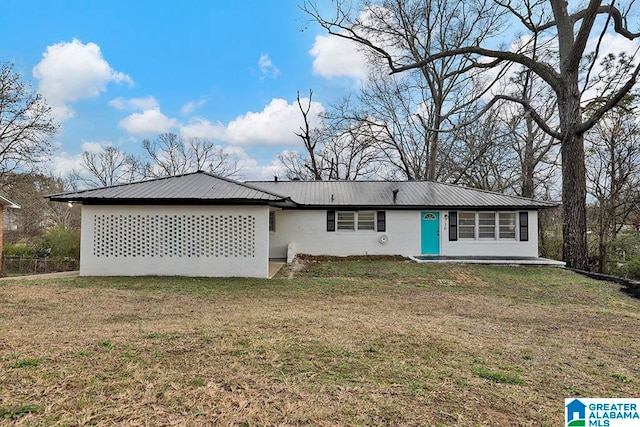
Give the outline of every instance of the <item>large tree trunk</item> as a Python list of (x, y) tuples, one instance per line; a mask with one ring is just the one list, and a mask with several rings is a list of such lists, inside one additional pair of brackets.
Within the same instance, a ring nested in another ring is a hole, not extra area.
[(534, 155), (535, 155), (533, 146), (534, 144), (534, 122), (529, 113), (525, 116), (526, 124), (526, 131), (524, 151), (521, 162), (522, 173), (521, 196), (530, 198), (534, 198), (534, 184), (535, 162)]
[(578, 87), (578, 72), (577, 67), (573, 69), (569, 68), (564, 70), (563, 79), (565, 83), (557, 93), (560, 127), (563, 137), (561, 141), (562, 173), (563, 229), (563, 259), (569, 268), (588, 270), (588, 260), (586, 208), (586, 174), (584, 140), (583, 134), (578, 133), (577, 129), (582, 120), (582, 115), (580, 103), (580, 91)]
[[(429, 152), (427, 169), (426, 174), (426, 179), (431, 181), (435, 181), (437, 177), (437, 170), (436, 166), (439, 147), (439, 140), (440, 136), (439, 132), (435, 131), (434, 133), (432, 130), (429, 145)], [(439, 129), (442, 125), (441, 107), (439, 104), (435, 110), (434, 129)]]
[(607, 204), (602, 197), (599, 202), (598, 207), (598, 272), (605, 274), (607, 273), (608, 241), (609, 225), (609, 221), (606, 217), (608, 216), (607, 209), (608, 209)]
[(588, 270), (588, 265), (586, 209), (586, 187), (584, 141), (582, 136), (571, 133), (566, 136), (561, 145), (562, 165), (562, 192), (563, 214), (563, 258), (569, 268)]

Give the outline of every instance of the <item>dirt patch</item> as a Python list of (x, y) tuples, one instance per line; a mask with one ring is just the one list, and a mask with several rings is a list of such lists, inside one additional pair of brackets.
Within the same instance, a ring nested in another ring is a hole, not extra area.
[(362, 261), (406, 261), (408, 258), (398, 255), (358, 255), (341, 257), (333, 256), (319, 255), (297, 254), (295, 259), (301, 262), (310, 264), (322, 262), (339, 262)]
[(449, 286), (453, 286), (458, 285), (487, 287), (490, 284), (465, 269), (458, 268), (454, 269), (449, 269), (446, 274), (451, 278), (445, 279), (440, 279), (444, 282), (442, 284)]

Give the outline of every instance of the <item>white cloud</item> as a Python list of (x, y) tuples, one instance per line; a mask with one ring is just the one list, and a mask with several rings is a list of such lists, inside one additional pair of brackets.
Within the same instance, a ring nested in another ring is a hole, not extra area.
[[(365, 79), (370, 71), (380, 67), (388, 73), (388, 63), (376, 53), (349, 39), (335, 35), (317, 35), (309, 54), (314, 57), (313, 66), (313, 73), (326, 78), (339, 77), (350, 77), (361, 80)], [(394, 37), (382, 32), (372, 31), (371, 28), (381, 28), (385, 26), (381, 19), (388, 23), (394, 19), (394, 13), (382, 6), (370, 5), (360, 10), (358, 17), (354, 21), (353, 30), (383, 49), (396, 59), (400, 56), (401, 52), (394, 41)]]
[(238, 160), (240, 168), (239, 173), (233, 178), (240, 180), (273, 180), (274, 175), (284, 177), (286, 173), (284, 168), (277, 159), (271, 159), (270, 163), (262, 164), (257, 160), (245, 152), (243, 148), (236, 146), (225, 147), (224, 151)]
[[(626, 53), (628, 57), (634, 57), (640, 48), (640, 43), (636, 40), (630, 40), (619, 34), (615, 34), (607, 33), (602, 37), (602, 41), (599, 48), (598, 57), (596, 61), (596, 65), (592, 74), (592, 78), (594, 73), (604, 73), (605, 71), (600, 63), (605, 58), (609, 55), (613, 55), (617, 56), (622, 53)], [(587, 50), (595, 51), (598, 41), (598, 37), (593, 37), (588, 41)]]
[(99, 142), (87, 141), (83, 141), (81, 144), (82, 152), (86, 151), (90, 153), (99, 153), (103, 151), (104, 151), (104, 147), (112, 144), (108, 142)]
[(313, 73), (326, 78), (339, 77), (350, 77), (361, 79), (366, 78), (368, 67), (364, 54), (358, 50), (355, 43), (346, 39), (340, 37), (329, 35), (320, 35), (315, 38), (314, 45), (308, 53), (314, 57), (313, 64)]
[(80, 170), (82, 167), (82, 153), (71, 155), (66, 152), (60, 152), (51, 158), (51, 172), (54, 176), (61, 177), (65, 177), (69, 175), (72, 171), (76, 170)]
[[(299, 139), (295, 134), (303, 123), (302, 118), (297, 102), (290, 104), (284, 99), (275, 98), (260, 112), (249, 112), (236, 118), (228, 124), (223, 139), (230, 143), (244, 145), (287, 145), (296, 143)], [(325, 110), (319, 102), (312, 102), (310, 114), (312, 127), (316, 121), (319, 114)], [(309, 99), (302, 99), (303, 106)]]
[[(213, 122), (206, 118), (198, 116), (192, 117), (186, 122), (168, 117), (162, 113), (157, 103), (153, 97), (148, 97), (129, 100), (118, 98), (109, 103), (114, 107), (123, 109), (153, 107), (129, 115), (119, 122), (119, 127), (133, 135), (148, 136), (171, 131), (178, 131), (183, 138), (206, 138), (241, 146), (258, 145), (290, 145), (299, 143), (299, 137), (295, 135), (303, 124), (302, 116), (296, 101), (289, 103), (285, 99), (275, 98), (259, 112), (248, 112), (235, 118), (226, 125), (220, 122)], [(318, 124), (320, 114), (324, 111), (322, 104), (317, 102), (312, 102), (310, 112), (310, 123), (312, 127)], [(305, 105), (309, 102), (306, 97), (300, 100)]]
[(115, 71), (103, 57), (99, 46), (93, 42), (85, 44), (74, 38), (71, 42), (63, 42), (48, 46), (41, 60), (33, 69), (33, 75), (38, 81), (38, 90), (52, 107), (54, 116), (59, 120), (64, 120), (72, 117), (76, 114), (70, 104), (80, 99), (97, 97), (101, 92), (105, 92), (107, 84), (111, 82), (132, 84), (131, 78), (126, 74)]
[(198, 101), (191, 101), (184, 105), (183, 106), (180, 111), (180, 114), (184, 116), (191, 114), (197, 108), (205, 104), (205, 100), (200, 100)]
[(177, 120), (167, 117), (161, 112), (159, 108), (152, 108), (139, 113), (134, 113), (126, 117), (119, 122), (119, 127), (132, 134), (143, 136), (147, 136), (160, 133), (168, 132), (173, 128), (178, 126)]
[(66, 152), (61, 152), (52, 157), (52, 167), (51, 171), (54, 176), (64, 177), (75, 171), (83, 171), (83, 154), (85, 151), (90, 153), (97, 154), (104, 151), (106, 147), (114, 145), (109, 141), (82, 141), (80, 145), (81, 151), (82, 152), (72, 155)]
[(261, 54), (258, 63), (259, 68), (261, 72), (261, 81), (267, 77), (276, 78), (280, 75), (280, 71), (273, 63), (268, 54)]
[(118, 126), (129, 133), (134, 135), (145, 136), (167, 132), (179, 126), (179, 122), (175, 119), (167, 116), (161, 112), (159, 104), (153, 95), (140, 98), (134, 98), (126, 99), (121, 97), (113, 99), (108, 104), (120, 110), (138, 110), (141, 112), (135, 112), (119, 121)]
[(197, 117), (190, 120), (189, 123), (180, 127), (180, 133), (183, 138), (193, 138), (216, 139), (223, 138), (226, 130), (224, 125), (220, 123), (213, 123), (201, 117)]
[[(600, 49), (599, 57), (602, 58), (611, 53), (618, 54), (625, 51), (627, 54), (632, 55), (638, 50), (639, 46), (638, 40), (630, 40), (623, 36), (618, 34), (607, 33), (603, 37)], [(589, 42), (588, 48), (594, 49), (596, 44), (596, 38), (592, 38)]]
[(127, 99), (120, 97), (114, 99), (109, 102), (109, 105), (114, 107), (120, 110), (143, 110), (158, 109), (159, 105), (155, 97), (151, 96), (140, 98), (133, 98)]

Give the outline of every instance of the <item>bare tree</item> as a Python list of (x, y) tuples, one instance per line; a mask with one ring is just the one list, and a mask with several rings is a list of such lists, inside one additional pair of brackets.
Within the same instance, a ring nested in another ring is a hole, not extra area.
[[(80, 231), (81, 225), (81, 211), (80, 207), (74, 204), (48, 202), (48, 213), (46, 217), (47, 228), (52, 228), (59, 227), (68, 230)], [(74, 191), (78, 190), (77, 182), (71, 177), (61, 178), (56, 176), (54, 185), (51, 190), (57, 193), (61, 192)]]
[(163, 133), (153, 140), (144, 140), (142, 144), (148, 159), (145, 164), (145, 176), (154, 178), (158, 177), (171, 176), (199, 171), (205, 171), (222, 176), (233, 176), (239, 172), (239, 162), (237, 158), (222, 147), (216, 145), (210, 140), (199, 138), (191, 138), (186, 140), (173, 133)]
[(301, 99), (298, 92), (298, 103), (304, 122), (297, 135), (302, 139), (305, 151), (304, 156), (296, 151), (284, 151), (278, 155), (278, 159), (287, 171), (287, 177), (291, 179), (314, 180), (355, 180), (370, 177), (376, 174), (382, 158), (381, 152), (376, 143), (378, 138), (374, 136), (375, 130), (370, 124), (355, 117), (350, 112), (349, 99), (347, 98), (330, 107), (330, 111), (322, 115), (320, 125), (315, 127), (311, 125), (309, 113), (311, 104), (312, 90), (306, 104)]
[(322, 155), (329, 179), (342, 180), (353, 180), (370, 178), (377, 175), (381, 167), (382, 157), (382, 151), (378, 148), (376, 132), (370, 126), (357, 122), (341, 119), (328, 122), (332, 124), (327, 129), (329, 137), (323, 149)]
[[(510, 166), (518, 175), (513, 183), (513, 187), (517, 195), (531, 198), (542, 195), (536, 192), (537, 187), (544, 187), (543, 183), (554, 180), (556, 174), (558, 150), (557, 149), (558, 141), (544, 132), (537, 124), (529, 111), (520, 104), (514, 103), (504, 103), (495, 116), (502, 121), (502, 125), (505, 129), (504, 136), (510, 141), (513, 152), (515, 156), (514, 161)], [(554, 120), (555, 108), (555, 98), (548, 87), (530, 70), (521, 68), (505, 83), (509, 85), (504, 91), (524, 100), (530, 105), (535, 107), (541, 117), (546, 121)]]
[[(367, 116), (378, 123), (385, 123), (388, 128), (382, 143), (392, 162), (397, 161), (396, 167), (409, 179), (436, 179), (442, 165), (438, 160), (444, 131), (450, 130), (457, 121), (456, 116), (464, 112), (482, 93), (472, 90), (477, 72), (471, 68), (474, 62), (463, 56), (440, 57), (411, 71), (408, 76), (382, 79), (374, 72), (361, 98), (368, 111)], [(346, 1), (338, 1), (335, 19), (324, 19), (311, 2), (307, 2), (303, 8), (332, 34), (357, 41), (371, 52), (371, 66), (379, 65), (382, 52), (390, 52), (402, 62), (417, 62), (442, 50), (469, 44), (480, 44), (498, 31), (501, 18), (495, 6), (488, 1), (448, 0), (384, 0), (379, 2), (363, 1), (359, 10), (350, 10)]]
[(303, 118), (303, 126), (300, 127), (300, 132), (295, 134), (302, 139), (304, 147), (308, 157), (304, 162), (304, 168), (308, 170), (314, 180), (323, 180), (323, 174), (321, 160), (317, 151), (318, 146), (321, 137), (318, 128), (312, 128), (311, 124), (310, 111), (312, 104), (313, 91), (310, 89), (306, 105), (303, 105), (303, 101), (301, 100), (299, 90), (297, 94), (297, 103)]
[(72, 179), (76, 182), (89, 187), (111, 186), (119, 184), (133, 182), (143, 178), (138, 161), (134, 156), (129, 155), (115, 147), (111, 146), (107, 146), (103, 150), (96, 152), (92, 152), (86, 151), (82, 153), (81, 171), (74, 170), (71, 175)]
[(429, 108), (425, 100), (425, 92), (419, 88), (421, 82), (414, 79), (415, 75), (402, 80), (393, 76), (376, 76), (372, 73), (359, 96), (362, 111), (352, 110), (353, 119), (369, 126), (369, 132), (376, 138), (376, 142), (386, 159), (400, 174), (403, 178), (411, 180), (434, 179), (439, 176), (438, 168), (442, 163), (435, 162), (443, 139), (438, 133), (430, 129), (431, 123), (425, 117), (432, 117), (420, 109)]
[(76, 207), (71, 207), (67, 205), (48, 201), (44, 195), (59, 193), (69, 189), (61, 179), (46, 175), (34, 173), (10, 174), (1, 176), (2, 190), (12, 195), (12, 199), (21, 205), (21, 209), (13, 209), (7, 212), (9, 218), (8, 224), (9, 228), (5, 233), (7, 240), (21, 240), (34, 243), (49, 229), (55, 226), (63, 226), (68, 229), (80, 230), (80, 210)]
[(216, 145), (210, 140), (202, 138), (189, 138), (186, 143), (187, 151), (192, 157), (192, 171), (206, 171), (217, 175), (226, 177), (236, 175), (240, 170), (240, 163), (237, 157), (233, 154), (225, 150), (224, 147)]
[(516, 172), (513, 167), (514, 153), (509, 144), (497, 114), (488, 114), (459, 129), (452, 136), (454, 141), (443, 155), (443, 164), (448, 165), (447, 171), (443, 173), (443, 178), (449, 182), (487, 190), (503, 192), (513, 187), (513, 183), (516, 178)]
[(310, 170), (308, 166), (309, 165), (308, 158), (303, 157), (298, 151), (292, 150), (285, 150), (277, 155), (277, 159), (284, 168), (286, 172), (286, 177), (291, 180), (302, 180), (304, 181), (315, 180), (315, 175)]
[[(420, 58), (399, 55), (382, 40), (372, 38), (367, 27), (354, 16), (346, 1), (337, 0), (334, 19), (325, 19), (317, 9), (307, 5), (306, 10), (332, 34), (355, 41), (386, 62), (392, 73), (422, 70), (445, 58), (464, 58), (472, 68), (479, 69), (517, 64), (534, 73), (550, 87), (556, 98), (556, 120), (546, 121), (526, 99), (506, 93), (497, 93), (483, 111), (487, 111), (500, 100), (521, 104), (541, 129), (550, 136), (559, 141), (562, 160), (563, 238), (563, 257), (569, 268), (588, 269), (586, 209), (586, 184), (584, 136), (606, 113), (618, 104), (634, 85), (640, 69), (640, 65), (628, 67), (624, 73), (613, 76), (591, 97), (586, 90), (593, 87), (593, 79), (600, 76), (592, 74), (597, 64), (597, 57), (605, 34), (610, 31), (632, 40), (640, 36), (628, 29), (626, 15), (630, 9), (620, 9), (612, 3), (606, 4), (601, 0), (592, 0), (571, 11), (566, 0), (551, 0), (547, 2), (518, 2), (510, 0), (493, 0), (498, 9), (489, 8), (488, 12), (494, 16), (510, 15), (512, 22), (521, 25), (522, 42), (516, 50), (496, 48), (486, 40), (480, 43), (468, 39), (463, 45), (444, 46), (424, 52)], [(409, 2), (401, 0), (382, 0), (377, 3), (364, 2), (361, 6), (368, 11), (400, 9), (409, 13)], [(535, 53), (542, 49), (548, 51), (553, 43), (556, 51), (553, 62)], [(587, 44), (594, 33), (598, 39), (594, 55), (589, 55)], [(583, 106), (597, 102), (588, 115), (583, 114)], [(407, 38), (414, 38), (412, 34), (404, 32)], [(485, 0), (473, 4), (486, 5)], [(431, 3), (424, 0), (420, 3), (426, 5)]]
[(51, 107), (47, 105), (41, 95), (34, 93), (26, 83), (22, 82), (19, 74), (14, 71), (12, 64), (0, 63), (0, 174), (9, 174), (16, 172), (33, 170), (39, 165), (47, 161), (56, 148), (50, 139), (57, 131), (59, 126), (55, 123), (51, 115)]
[(640, 200), (640, 126), (638, 114), (631, 109), (629, 102), (625, 105), (611, 110), (586, 134), (587, 148), (587, 167), (588, 190), (598, 203), (595, 207), (598, 242), (598, 270), (607, 274), (610, 242), (614, 240), (629, 216), (637, 207)]

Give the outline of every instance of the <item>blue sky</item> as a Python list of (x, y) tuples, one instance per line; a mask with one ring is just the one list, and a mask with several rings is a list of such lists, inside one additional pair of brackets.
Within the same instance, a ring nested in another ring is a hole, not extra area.
[(113, 145), (129, 153), (139, 153), (142, 140), (169, 131), (188, 137), (203, 137), (213, 139), (240, 157), (244, 166), (240, 177), (244, 179), (267, 179), (279, 172), (275, 157), (280, 151), (300, 148), (299, 139), (293, 133), (302, 122), (295, 102), (297, 90), (306, 95), (313, 88), (315, 104), (311, 110), (316, 114), (357, 86), (364, 72), (363, 61), (346, 42), (328, 36), (301, 11), (297, 0), (266, 1), (262, 0), (224, 1), (189, 0), (184, 2), (142, 1), (121, 1), (4, 0), (0, 23), (0, 61), (12, 62), (18, 72), (46, 97), (62, 127), (55, 140), (60, 147), (51, 165), (52, 173), (63, 174), (78, 166), (81, 152)]

